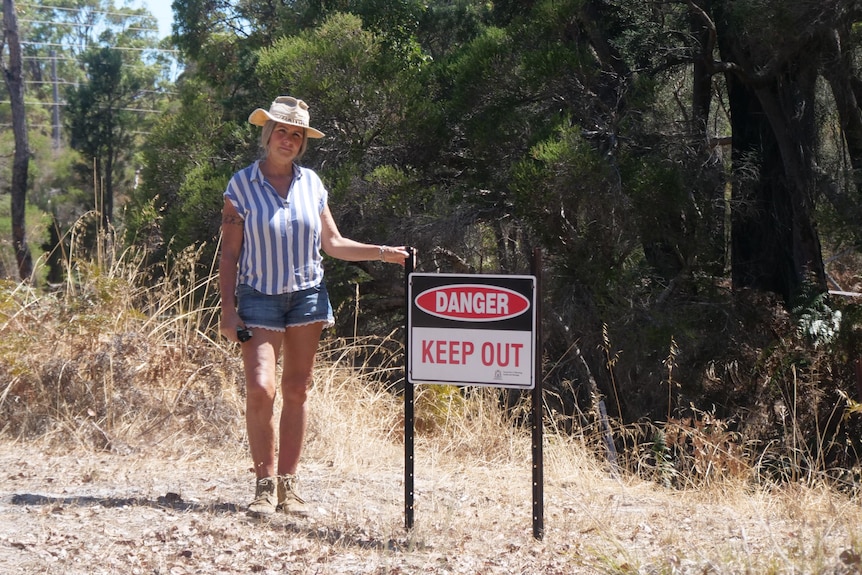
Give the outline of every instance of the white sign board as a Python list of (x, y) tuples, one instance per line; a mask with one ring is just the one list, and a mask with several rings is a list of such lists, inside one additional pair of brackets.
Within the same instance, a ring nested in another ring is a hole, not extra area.
[(409, 274), (409, 307), (407, 328), (409, 333), (408, 380), (411, 384), (429, 383), (433, 384), (478, 385), (530, 389), (534, 387), (535, 366), (536, 284), (533, 276), (424, 274)]

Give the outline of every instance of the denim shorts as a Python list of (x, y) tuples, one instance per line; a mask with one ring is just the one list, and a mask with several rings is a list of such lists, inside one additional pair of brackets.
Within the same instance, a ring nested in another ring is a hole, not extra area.
[(298, 291), (275, 295), (264, 294), (245, 284), (240, 284), (237, 288), (238, 314), (248, 328), (260, 328), (281, 331), (288, 327), (307, 325), (317, 323), (325, 323), (325, 328), (334, 325), (334, 315), (325, 285), (322, 283), (314, 287)]

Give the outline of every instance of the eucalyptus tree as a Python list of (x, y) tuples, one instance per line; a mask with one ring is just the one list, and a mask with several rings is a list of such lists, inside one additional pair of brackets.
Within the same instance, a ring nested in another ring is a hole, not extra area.
[[(720, 74), (726, 79), (733, 141), (733, 191), (732, 250), (734, 286), (766, 289), (780, 294), (789, 302), (807, 281), (822, 293), (826, 288), (820, 241), (814, 217), (818, 199), (838, 196), (832, 192), (838, 182), (821, 165), (823, 154), (821, 123), (825, 115), (819, 101), (818, 84), (827, 76), (837, 103), (850, 162), (857, 171), (862, 160), (855, 142), (859, 141), (860, 112), (852, 86), (860, 81), (852, 59), (860, 44), (849, 31), (862, 14), (862, 3), (841, 0), (780, 2), (769, 0), (736, 3), (713, 0), (703, 10), (693, 9), (716, 40), (704, 46), (705, 51), (717, 43), (719, 61), (707, 61), (713, 74)], [(861, 213), (856, 191), (851, 211), (857, 219)], [(853, 178), (848, 183), (853, 186), (859, 179)]]
[[(217, 66), (209, 54), (202, 54), (186, 66), (189, 72), (180, 84), (182, 106), (186, 111), (175, 118), (165, 118), (148, 146), (144, 183), (134, 196), (135, 206), (156, 206), (162, 240), (176, 250), (202, 241), (215, 246), (219, 229), (221, 199), (229, 174), (258, 157), (257, 131), (247, 124), (248, 112), (255, 107), (265, 106), (279, 94), (292, 94), (310, 103), (312, 122), (328, 136), (310, 146), (302, 162), (317, 169), (329, 188), (333, 211), (343, 232), (359, 238), (384, 238), (388, 244), (406, 243), (403, 217), (413, 207), (410, 167), (404, 163), (402, 122), (419, 90), (409, 51), (365, 28), (359, 16), (334, 12), (315, 27), (282, 36), (266, 46), (257, 46), (256, 34), (233, 36), (211, 32), (199, 37), (208, 44), (205, 52), (230, 45), (231, 58)], [(349, 282), (372, 281), (400, 285), (396, 277), (366, 264), (346, 265), (330, 262), (330, 277), (343, 277), (343, 282), (333, 282), (332, 293), (335, 302), (355, 295)], [(201, 123), (207, 136), (190, 131), (182, 116), (198, 117), (205, 112), (211, 119)], [(138, 220), (134, 233), (152, 238), (151, 229)], [(378, 304), (365, 299), (367, 310)], [(391, 297), (379, 304), (392, 307)], [(179, 29), (186, 29), (190, 23), (179, 22)]]
[[(600, 374), (602, 337), (601, 325), (623, 333), (620, 343), (633, 353), (630, 372), (640, 374), (615, 382), (625, 387), (621, 410), (626, 413), (625, 398), (638, 406), (627, 413), (633, 417), (643, 416), (646, 405), (666, 405), (655, 387), (642, 385), (643, 379), (662, 379), (660, 374), (644, 372), (643, 356), (656, 356), (673, 335), (694, 355), (705, 355), (713, 326), (724, 326), (722, 305), (699, 307), (689, 302), (721, 297), (728, 275), (734, 287), (777, 293), (790, 306), (801, 294), (826, 292), (818, 224), (823, 199), (844, 200), (843, 215), (858, 215), (859, 199), (852, 178), (830, 168), (829, 158), (841, 158), (823, 138), (830, 111), (840, 108), (840, 130), (847, 161), (855, 169), (854, 148), (860, 140), (856, 75), (858, 2), (768, 1), (541, 0), (495, 4), (490, 21), (473, 39), (448, 51), (436, 64), (428, 92), (436, 95), (434, 120), (446, 127), (417, 133), (419, 147), (440, 150), (426, 165), (439, 181), (473, 209), (474, 220), (496, 227), (498, 245), (522, 232), (547, 249), (555, 281), (549, 284), (556, 316), (549, 334), (561, 356), (577, 341), (585, 342), (587, 359)], [(516, 259), (518, 241), (499, 260)], [(830, 86), (838, 104), (826, 97), (825, 86)]]
[[(18, 29), (21, 94), (14, 92), (12, 109), (0, 107), (2, 122), (14, 128), (0, 133), (3, 148), (9, 147), (13, 132), (17, 142), (28, 140), (27, 169), (15, 168), (8, 178), (17, 190), (13, 200), (13, 230), (16, 237), (23, 236), (22, 225), (25, 209), (32, 229), (28, 230), (30, 249), (39, 254), (43, 248), (59, 255), (60, 250), (52, 248), (47, 227), (56, 228), (55, 238), (78, 219), (81, 213), (93, 209), (94, 166), (97, 162), (92, 156), (84, 159), (67, 145), (73, 135), (62, 131), (63, 122), (83, 124), (68, 114), (86, 99), (73, 97), (70, 107), (64, 100), (67, 88), (76, 95), (88, 93), (85, 59), (92, 57), (93, 46), (98, 43), (123, 54), (122, 75), (142, 81), (145, 89), (140, 90), (140, 98), (131, 107), (138, 110), (154, 110), (165, 105), (165, 80), (158, 43), (155, 19), (146, 10), (120, 7), (112, 0), (36, 0), (18, 5)], [(133, 157), (142, 132), (147, 130), (148, 116), (139, 114), (130, 124), (132, 140), (121, 140), (115, 150), (119, 159)], [(105, 180), (100, 173), (94, 186), (101, 191), (111, 190), (109, 203), (113, 203), (115, 175)], [(76, 146), (102, 131), (91, 125), (74, 136)], [(59, 263), (49, 258), (51, 281), (58, 281), (62, 273)], [(121, 161), (124, 176), (131, 173), (135, 166)], [(4, 176), (11, 169), (3, 162), (1, 166)], [(118, 174), (114, 160), (111, 173)], [(124, 179), (131, 185), (131, 176)]]
[[(578, 201), (601, 193), (605, 204), (619, 208), (584, 220), (621, 226), (611, 237), (633, 239), (602, 255), (613, 269), (640, 256), (664, 282), (704, 272), (714, 276), (729, 268), (734, 286), (778, 293), (788, 303), (809, 287), (822, 294), (826, 287), (816, 212), (819, 200), (830, 199), (837, 214), (857, 221), (860, 211), (857, 185), (862, 137), (857, 70), (859, 2), (854, 0), (636, 1), (608, 0), (539, 1), (495, 4), (496, 29), (491, 27), (451, 60), (448, 93), (454, 132), (462, 135), (459, 153), (450, 154), (474, 179), (472, 190), (489, 190), (478, 199), (499, 206), (521, 197), (522, 212), (555, 252), (578, 244), (586, 228), (577, 224)], [(821, 127), (830, 110), (837, 110), (848, 176), (825, 165), (830, 152)], [(545, 178), (553, 197), (542, 203), (507, 184), (514, 164), (523, 176), (544, 164), (531, 178), (530, 189)], [(584, 169), (603, 166), (602, 184), (594, 181), (602, 172), (584, 173), (571, 156), (558, 166), (570, 174), (567, 184), (553, 176), (564, 144), (604, 160), (584, 160)], [(729, 171), (724, 171), (722, 145), (731, 149)], [(724, 191), (727, 178), (732, 184), (730, 203), (725, 205)], [(725, 229), (724, 206), (730, 211), (730, 229)], [(584, 257), (567, 258), (576, 268)], [(831, 98), (824, 98), (824, 85), (831, 87)], [(730, 237), (727, 258), (721, 245)], [(592, 180), (591, 191), (581, 187)]]
[(146, 115), (159, 111), (156, 107), (160, 94), (158, 83), (162, 71), (158, 62), (146, 61), (144, 57), (146, 50), (155, 48), (156, 44), (152, 34), (154, 21), (146, 11), (128, 13), (106, 12), (105, 30), (99, 36), (99, 45), (93, 45), (81, 55), (80, 60), (86, 81), (66, 89), (65, 123), (69, 130), (70, 145), (85, 157), (84, 169), (92, 172), (102, 225), (107, 226), (113, 219), (117, 183), (131, 183), (131, 173), (122, 170), (134, 157), (138, 132), (144, 131), (153, 121)]
[[(310, 101), (315, 124), (331, 137), (311, 148), (306, 158), (330, 185), (337, 214), (353, 237), (385, 229), (422, 248), (423, 265), (446, 271), (524, 271), (529, 246), (545, 247), (549, 297), (545, 352), (554, 357), (559, 396), (564, 403), (588, 368), (607, 397), (619, 390), (610, 409), (624, 419), (667, 415), (673, 378), (685, 379), (674, 402), (697, 396), (737, 415), (748, 409), (741, 386), (709, 368), (721, 364), (741, 366), (745, 351), (771, 342), (746, 345), (755, 329), (736, 313), (741, 293), (774, 292), (789, 303), (806, 290), (825, 292), (821, 237), (824, 210), (857, 224), (860, 204), (858, 180), (862, 133), (859, 99), (859, 0), (442, 0), (429, 2), (361, 0), (267, 2), (263, 0), (175, 0), (176, 39), (188, 59), (180, 112), (159, 125), (136, 206), (160, 219), (162, 242), (177, 241), (178, 247), (217, 239), (219, 197), (230, 171), (256, 156), (256, 134), (246, 125), (247, 111), (286, 91)], [(371, 265), (350, 279), (357, 282), (378, 280)], [(677, 366), (684, 348), (686, 371), (660, 372)], [(627, 352), (618, 364), (610, 338)], [(743, 344), (725, 346), (733, 329)]]
[[(25, 211), (30, 151), (24, 103), (24, 85), (22, 55), (15, 4), (12, 0), (3, 0), (3, 34), (0, 46), (0, 67), (3, 71), (4, 81), (10, 96), (15, 147), (10, 190), (12, 198), (11, 207), (13, 242), (19, 277), (28, 281), (32, 272), (32, 258), (27, 242), (25, 223)], [(8, 45), (8, 61), (6, 57)]]

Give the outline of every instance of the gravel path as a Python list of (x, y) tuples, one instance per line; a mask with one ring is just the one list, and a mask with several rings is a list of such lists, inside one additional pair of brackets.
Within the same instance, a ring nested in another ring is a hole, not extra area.
[(417, 466), (415, 528), (408, 533), (404, 531), (402, 469), (396, 460), (364, 468), (314, 461), (305, 464), (301, 490), (309, 500), (307, 517), (280, 515), (265, 520), (251, 519), (243, 511), (253, 487), (241, 453), (194, 452), (168, 458), (154, 454), (70, 453), (41, 452), (37, 447), (3, 441), (0, 454), (0, 573), (11, 574), (241, 574), (254, 573), (471, 574), (688, 573), (860, 573), (859, 502), (829, 494), (801, 490), (798, 494), (692, 493), (670, 492), (642, 482), (627, 484), (605, 477), (590, 475), (546, 478), (545, 537), (540, 542), (532, 537), (529, 470), (477, 465), (468, 472), (457, 465)]

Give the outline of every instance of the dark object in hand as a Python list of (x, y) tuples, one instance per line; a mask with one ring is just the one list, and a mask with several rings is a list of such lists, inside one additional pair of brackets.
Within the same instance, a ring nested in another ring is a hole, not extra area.
[(246, 342), (252, 338), (252, 331), (247, 328), (237, 328), (237, 337), (241, 343)]

